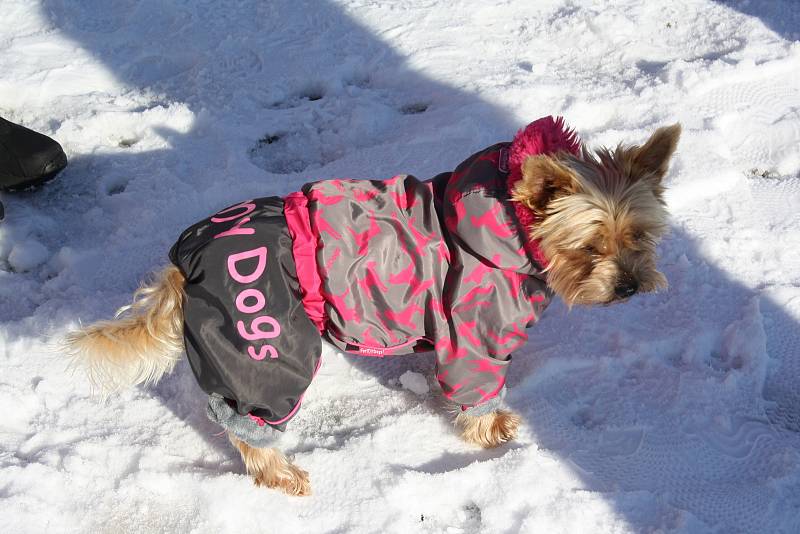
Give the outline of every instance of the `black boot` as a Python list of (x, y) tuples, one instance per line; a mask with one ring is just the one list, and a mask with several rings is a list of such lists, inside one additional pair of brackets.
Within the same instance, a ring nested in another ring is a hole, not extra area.
[(36, 186), (54, 178), (67, 164), (67, 158), (61, 146), (54, 140), (42, 134), (0, 118), (0, 191), (6, 190), (11, 191), (23, 189)]

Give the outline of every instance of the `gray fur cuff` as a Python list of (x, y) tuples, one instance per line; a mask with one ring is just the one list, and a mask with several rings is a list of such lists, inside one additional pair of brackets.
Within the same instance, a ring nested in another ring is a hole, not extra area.
[(239, 439), (256, 448), (263, 448), (271, 446), (275, 440), (275, 430), (268, 425), (259, 426), (257, 422), (247, 416), (240, 415), (226, 403), (222, 396), (215, 394), (211, 394), (208, 399), (207, 415), (210, 420), (220, 425)]
[(485, 402), (462, 411), (461, 413), (471, 416), (478, 417), (506, 407), (504, 400), (506, 395), (507, 390), (504, 386), (499, 393), (494, 397)]

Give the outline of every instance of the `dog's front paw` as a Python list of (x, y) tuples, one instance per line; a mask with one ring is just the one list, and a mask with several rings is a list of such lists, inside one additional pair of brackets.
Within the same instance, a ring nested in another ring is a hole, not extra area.
[(311, 494), (311, 487), (308, 473), (304, 470), (290, 463), (281, 466), (277, 469), (267, 469), (254, 473), (254, 483), (258, 486), (263, 486), (279, 490), (291, 496), (307, 496)]
[(311, 494), (311, 487), (308, 473), (290, 462), (283, 453), (274, 448), (259, 448), (253, 447), (239, 438), (228, 430), (228, 436), (231, 442), (240, 452), (248, 474), (252, 476), (254, 485), (276, 489), (292, 496), (306, 496)]
[(461, 429), (461, 436), (466, 442), (477, 445), (483, 448), (493, 448), (512, 440), (516, 437), (520, 423), (520, 417), (510, 411), (498, 410), (477, 417), (464, 414), (459, 414), (456, 419), (456, 423)]

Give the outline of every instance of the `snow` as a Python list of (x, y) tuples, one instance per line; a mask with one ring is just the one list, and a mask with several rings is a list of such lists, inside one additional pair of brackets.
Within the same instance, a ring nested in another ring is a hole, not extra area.
[(430, 390), (427, 381), (424, 375), (411, 371), (406, 371), (399, 377), (399, 381), (403, 387), (419, 396), (425, 396)]
[(13, 246), (8, 256), (8, 263), (12, 270), (20, 272), (29, 271), (40, 265), (46, 261), (48, 257), (48, 251), (46, 247), (34, 239), (30, 239)]
[[(642, 0), (444, 1), (307, 0), (259, 2), (116, 0), (74, 2), (5, 0), (0, 34), (0, 115), (53, 136), (63, 144), (71, 165), (40, 191), (1, 195), (7, 217), (0, 225), (0, 520), (5, 532), (594, 532), (800, 532), (800, 170), (800, 11), (795, 0), (649, 2)], [(524, 418), (519, 440), (492, 451), (476, 450), (460, 441), (426, 381), (433, 369), (430, 355), (357, 359), (325, 349), (323, 366), (280, 446), (311, 474), (314, 495), (304, 500), (253, 487), (236, 453), (204, 415), (204, 400), (185, 361), (158, 386), (103, 398), (92, 395), (84, 377), (68, 371), (56, 340), (79, 323), (110, 317), (148, 272), (164, 264), (168, 248), (187, 225), (243, 198), (286, 193), (315, 178), (385, 178), (403, 172), (426, 178), (451, 168), (474, 150), (505, 139), (529, 121), (548, 114), (562, 114), (591, 145), (641, 141), (658, 126), (680, 120), (685, 130), (667, 182), (673, 232), (659, 248), (670, 290), (614, 307), (571, 310), (556, 303), (529, 332), (532, 341), (514, 356), (506, 402)]]

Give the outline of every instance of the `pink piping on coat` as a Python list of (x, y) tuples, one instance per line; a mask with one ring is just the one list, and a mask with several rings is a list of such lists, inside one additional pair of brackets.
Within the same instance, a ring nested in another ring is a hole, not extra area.
[[(536, 120), (517, 132), (511, 146), (508, 160), (509, 174), (507, 184), (509, 193), (513, 191), (517, 182), (522, 179), (522, 165), (527, 158), (532, 155), (553, 155), (559, 152), (567, 152), (577, 156), (581, 149), (581, 142), (575, 131), (567, 127), (562, 117), (547, 116)], [(513, 206), (520, 223), (527, 229), (535, 225), (538, 221), (538, 217), (534, 212), (518, 202), (512, 202)], [(538, 242), (528, 238), (525, 242), (525, 248), (541, 267), (546, 268), (548, 261)]]

